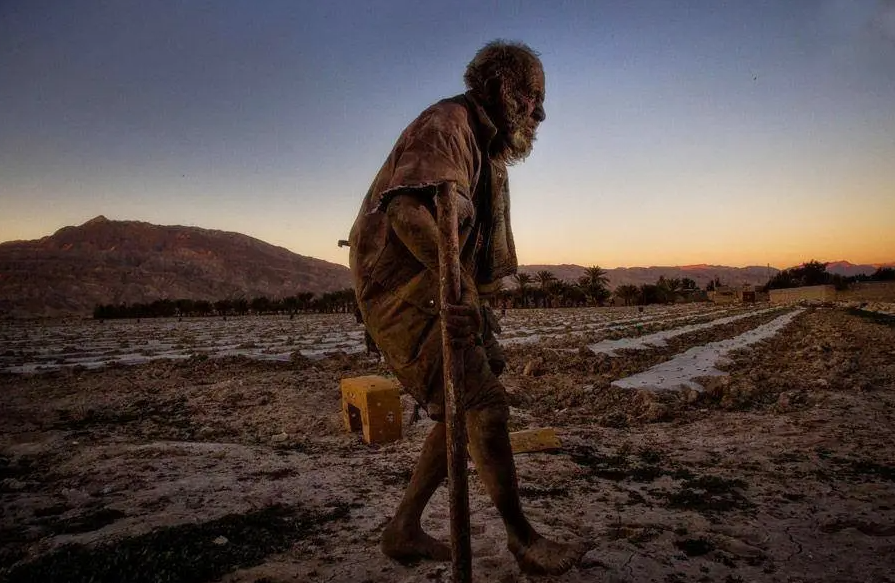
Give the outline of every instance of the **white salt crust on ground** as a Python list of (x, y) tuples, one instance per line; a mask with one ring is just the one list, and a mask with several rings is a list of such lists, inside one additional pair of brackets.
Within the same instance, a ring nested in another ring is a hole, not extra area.
[[(75, 368), (97, 369), (111, 364), (132, 365), (158, 360), (174, 360), (200, 356), (210, 357), (243, 356), (256, 360), (289, 361), (295, 354), (314, 360), (338, 353), (355, 354), (365, 351), (363, 328), (351, 314), (301, 314), (294, 318), (282, 315), (187, 318), (166, 318), (134, 320), (63, 320), (47, 322), (4, 322), (0, 339), (0, 372), (29, 373)], [(650, 324), (659, 324), (700, 319), (743, 309), (701, 304), (686, 304), (671, 306), (647, 306), (642, 313), (635, 307), (509, 310), (501, 320), (503, 331), (500, 340), (502, 344), (535, 344), (546, 338), (559, 339)]]
[(533, 328), (513, 327), (514, 321), (500, 323), (503, 331), (497, 341), (503, 346), (527, 344), (536, 344), (545, 339), (578, 337), (587, 334), (630, 328), (646, 325), (658, 325), (713, 316), (730, 312), (731, 308), (719, 308), (712, 306), (707, 309), (689, 311), (682, 315), (670, 317), (668, 310), (651, 313), (638, 313), (633, 317), (616, 318), (620, 315), (629, 315), (632, 311), (589, 319), (571, 317), (554, 326)]
[(665, 330), (642, 336), (617, 339), (608, 339), (594, 344), (590, 344), (586, 347), (595, 354), (603, 353), (609, 356), (618, 356), (616, 351), (625, 349), (634, 350), (641, 350), (664, 346), (667, 340), (688, 333), (695, 332), (730, 323), (749, 317), (766, 313), (779, 309), (780, 308), (767, 308), (713, 320), (708, 322), (683, 326), (669, 330)]
[(692, 379), (699, 377), (727, 375), (716, 367), (730, 362), (725, 356), (733, 351), (747, 347), (776, 334), (805, 310), (797, 309), (735, 337), (691, 348), (673, 358), (640, 373), (614, 381), (611, 386), (628, 389), (674, 390), (686, 387), (701, 391), (705, 388)]

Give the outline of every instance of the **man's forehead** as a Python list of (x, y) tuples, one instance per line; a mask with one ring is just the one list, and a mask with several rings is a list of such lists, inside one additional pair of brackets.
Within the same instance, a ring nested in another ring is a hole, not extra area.
[(543, 90), (545, 86), (545, 74), (542, 66), (539, 64), (535, 69), (532, 74), (532, 83), (537, 89)]
[(528, 75), (527, 81), (532, 90), (543, 93), (545, 89), (545, 74), (542, 66), (540, 63), (536, 63), (536, 65), (532, 67)]

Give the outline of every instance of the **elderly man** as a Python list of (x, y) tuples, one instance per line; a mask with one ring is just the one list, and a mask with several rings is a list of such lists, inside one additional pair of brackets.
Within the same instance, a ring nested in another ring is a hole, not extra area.
[[(405, 495), (384, 532), (381, 546), (384, 553), (396, 559), (450, 560), (449, 547), (424, 533), (419, 520), (431, 496), (447, 475), (447, 457), (440, 317), (445, 317), (449, 335), (462, 348), (465, 367), (461, 398), (466, 412), (470, 450), (482, 482), (505, 523), (509, 548), (525, 573), (562, 573), (575, 564), (584, 549), (551, 541), (538, 534), (522, 512), (507, 424), (509, 412), (506, 393), (497, 377), (504, 369), (504, 358), (492, 334), (495, 321), (486, 305), (488, 292), (495, 290), (500, 279), (515, 272), (517, 264), (509, 217), (507, 166), (525, 159), (532, 149), (537, 125), (544, 120), (545, 78), (538, 55), (525, 44), (493, 41), (479, 51), (467, 67), (464, 78), (468, 91), (430, 106), (404, 130), (370, 187), (350, 233), (350, 262), (358, 303), (366, 326), (399, 381), (437, 423), (428, 436)], [(458, 217), (462, 289), (460, 305), (440, 307), (435, 192), (444, 183), (452, 183)]]

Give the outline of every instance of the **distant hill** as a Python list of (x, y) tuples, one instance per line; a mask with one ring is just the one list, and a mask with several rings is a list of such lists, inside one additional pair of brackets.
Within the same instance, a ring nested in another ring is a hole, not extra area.
[(239, 233), (180, 226), (162, 226), (136, 221), (113, 221), (99, 216), (79, 226), (64, 227), (52, 235), (37, 240), (0, 243), (0, 316), (53, 316), (92, 313), (95, 304), (149, 302), (163, 298), (220, 299), (262, 296), (281, 298), (308, 291), (316, 294), (350, 287), (351, 281), (348, 267), (293, 253), (288, 250)]
[(836, 261), (827, 263), (827, 271), (831, 273), (837, 274), (848, 277), (859, 275), (869, 275), (875, 272), (878, 268), (889, 267), (895, 267), (895, 262), (875, 264), (853, 264), (847, 261)]
[[(37, 240), (0, 243), (0, 317), (88, 315), (97, 304), (149, 302), (159, 299), (201, 299), (212, 300), (255, 297), (282, 298), (305, 292), (321, 293), (351, 287), (351, 278), (347, 267), (298, 254), (239, 233), (182, 226), (162, 226), (136, 221), (113, 221), (99, 216), (79, 226), (64, 227), (52, 235)], [(780, 270), (765, 266), (734, 267), (701, 265), (636, 267), (607, 269), (610, 289), (625, 284), (654, 284), (660, 277), (693, 279), (701, 288), (717, 277), (725, 285), (763, 285)], [(584, 266), (564, 264), (560, 265), (521, 265), (519, 271), (533, 275), (542, 270), (551, 271), (558, 279), (573, 282), (586, 272)], [(828, 263), (828, 271), (847, 276), (872, 273), (876, 268), (895, 264), (854, 265), (844, 260)], [(506, 279), (507, 288), (515, 285), (511, 278)]]

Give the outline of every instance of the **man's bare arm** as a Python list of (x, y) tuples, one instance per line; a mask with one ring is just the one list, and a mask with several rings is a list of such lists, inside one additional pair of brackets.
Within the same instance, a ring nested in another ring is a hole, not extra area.
[[(438, 230), (435, 218), (421, 199), (411, 194), (397, 194), (388, 204), (387, 212), (391, 226), (397, 236), (417, 260), (438, 277), (439, 273), (438, 248)], [(468, 273), (461, 271), (461, 293), (460, 306), (446, 306), (447, 325), (452, 335), (458, 339), (476, 335), (480, 332), (481, 322), (481, 315), (476, 301), (475, 284)]]
[(415, 258), (429, 270), (437, 275), (439, 271), (438, 254), (438, 232), (435, 218), (420, 198), (408, 193), (396, 194), (393, 199), (388, 203), (387, 212), (390, 224), (395, 233)]

